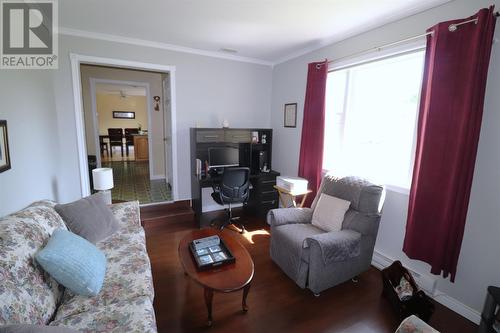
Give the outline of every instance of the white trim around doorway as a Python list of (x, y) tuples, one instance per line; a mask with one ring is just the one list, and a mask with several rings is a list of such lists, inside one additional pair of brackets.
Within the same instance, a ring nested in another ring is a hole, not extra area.
[[(75, 116), (77, 141), (77, 150), (79, 165), (81, 193), (82, 197), (90, 195), (90, 183), (88, 166), (87, 161), (87, 152), (85, 138), (85, 131), (82, 94), (80, 66), (82, 64), (106, 66), (130, 69), (155, 71), (169, 73), (171, 92), (171, 101), (172, 143), (172, 174), (173, 178), (172, 191), (173, 202), (178, 200), (178, 188), (177, 147), (176, 112), (175, 77), (175, 66), (170, 66), (117, 59), (91, 56), (70, 53), (73, 92)], [(149, 101), (152, 99), (148, 98), (148, 121), (150, 122)], [(151, 145), (149, 145), (150, 153), (151, 157)]]

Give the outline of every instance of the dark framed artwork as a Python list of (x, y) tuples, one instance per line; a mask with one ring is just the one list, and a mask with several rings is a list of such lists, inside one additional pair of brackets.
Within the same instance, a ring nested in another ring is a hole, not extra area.
[(129, 111), (113, 111), (113, 118), (124, 119), (135, 119), (135, 112)]
[(0, 120), (0, 173), (10, 169), (11, 167), (9, 147), (8, 140), (7, 125), (7, 121), (5, 120)]
[(284, 127), (293, 128), (297, 127), (296, 126), (297, 116), (297, 103), (289, 103), (284, 105)]

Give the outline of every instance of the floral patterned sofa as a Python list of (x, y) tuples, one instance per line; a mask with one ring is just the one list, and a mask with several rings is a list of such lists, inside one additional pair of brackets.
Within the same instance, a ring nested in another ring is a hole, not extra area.
[(61, 286), (38, 266), (34, 259), (34, 254), (45, 245), (54, 230), (60, 228), (66, 229), (64, 222), (54, 209), (55, 203), (50, 201), (39, 201), (22, 210), (0, 219), (0, 325), (15, 324), (39, 324), (55, 326), (66, 326), (82, 332), (157, 332), (154, 310), (152, 304), (154, 296), (150, 263), (146, 249), (144, 231), (141, 227), (138, 202), (119, 203), (110, 207), (122, 226), (118, 232), (95, 245), (105, 253), (107, 260), (106, 275), (102, 289), (96, 297), (90, 297), (75, 295)]
[(434, 329), (418, 317), (414, 315), (413, 315), (404, 319), (396, 331), (396, 333), (439, 333), (438, 331)]

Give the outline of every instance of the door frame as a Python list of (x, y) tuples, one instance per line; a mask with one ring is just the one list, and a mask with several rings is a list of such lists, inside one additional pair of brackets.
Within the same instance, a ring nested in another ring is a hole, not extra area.
[[(171, 129), (172, 125), (167, 122), (169, 121), (168, 117), (164, 117), (164, 126), (165, 158), (165, 178), (169, 186), (173, 188), (172, 179), (172, 167), (173, 163), (171, 150), (172, 146), (172, 138), (171, 134), (170, 134), (165, 131), (169, 128)], [(169, 86), (167, 90), (165, 86), (167, 81), (167, 80), (162, 77), (162, 98), (163, 108), (165, 113), (171, 113), (171, 90)], [(166, 104), (168, 99), (168, 105)], [(168, 150), (170, 146), (170, 151)]]
[(95, 140), (97, 167), (101, 167), (102, 166), (101, 162), (99, 136), (99, 129), (97, 115), (96, 85), (96, 84), (101, 83), (135, 86), (144, 87), (146, 91), (146, 103), (148, 122), (148, 144), (150, 179), (153, 179), (153, 174), (154, 156), (152, 152), (152, 133), (150, 129), (152, 128), (152, 111), (153, 113), (152, 104), (148, 102), (151, 101), (150, 84), (147, 82), (104, 79), (89, 77), (90, 85), (90, 89), (92, 104), (92, 119), (94, 126), (94, 134)]
[[(173, 201), (178, 201), (178, 176), (177, 153), (176, 103), (175, 74), (176, 67), (158, 64), (146, 63), (113, 58), (107, 58), (70, 53), (74, 106), (77, 143), (77, 152), (79, 164), (81, 195), (83, 197), (90, 195), (90, 184), (85, 136), (85, 130), (80, 66), (85, 64), (90, 65), (98, 65), (128, 69), (145, 70), (168, 73), (170, 78), (171, 120), (172, 156), (172, 177), (173, 175), (172, 193)], [(151, 100), (146, 101), (150, 104)]]

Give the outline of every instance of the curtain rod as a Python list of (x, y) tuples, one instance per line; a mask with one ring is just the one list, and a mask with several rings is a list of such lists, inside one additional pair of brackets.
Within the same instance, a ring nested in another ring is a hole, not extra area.
[[(393, 42), (381, 45), (382, 46), (375, 47), (362, 51), (358, 52), (345, 56), (332, 60), (327, 61), (328, 64), (352, 57), (357, 56), (375, 51), (380, 51), (385, 48), (407, 42), (412, 40), (417, 39), (431, 35), (435, 32), (431, 31), (426, 33), (417, 35)], [(450, 25), (448, 29), (452, 32), (457, 30), (458, 26), (469, 23), (473, 22), (477, 25), (477, 18)], [(496, 12), (492, 15), (499, 18), (500, 12)], [(317, 66), (318, 68), (322, 65), (318, 64)]]

